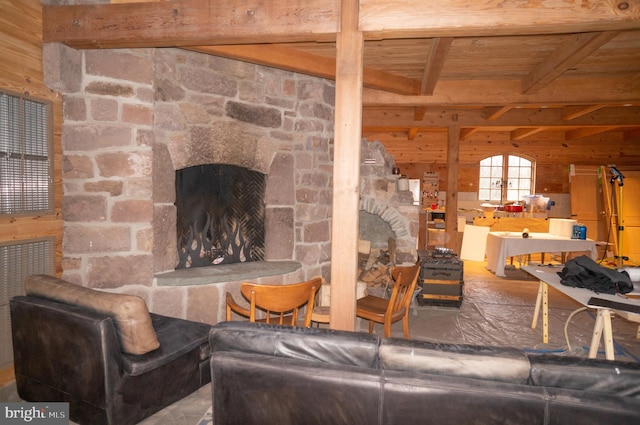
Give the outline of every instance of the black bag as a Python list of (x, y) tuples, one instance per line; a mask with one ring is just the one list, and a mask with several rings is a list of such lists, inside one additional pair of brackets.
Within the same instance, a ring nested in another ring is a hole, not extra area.
[(586, 255), (582, 255), (568, 261), (562, 271), (557, 273), (561, 279), (561, 283), (566, 286), (585, 288), (589, 289), (597, 293), (614, 294), (625, 294), (631, 292), (634, 288), (630, 278), (626, 271), (621, 272), (601, 266)]

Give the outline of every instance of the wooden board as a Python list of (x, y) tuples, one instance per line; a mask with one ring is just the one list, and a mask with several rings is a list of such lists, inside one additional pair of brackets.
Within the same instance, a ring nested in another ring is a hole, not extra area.
[(491, 231), (506, 231), (521, 232), (523, 229), (528, 228), (530, 232), (541, 233), (547, 233), (549, 230), (549, 223), (548, 219), (542, 218), (523, 218), (503, 217), (495, 218), (475, 217), (473, 220), (473, 224), (477, 226), (489, 226)]

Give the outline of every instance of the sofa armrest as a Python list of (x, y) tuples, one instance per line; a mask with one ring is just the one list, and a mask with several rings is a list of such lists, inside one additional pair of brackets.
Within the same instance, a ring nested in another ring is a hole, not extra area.
[(71, 283), (49, 275), (31, 275), (26, 278), (24, 283), (26, 295), (30, 295), (57, 301), (61, 303), (83, 307), (88, 309), (107, 314), (113, 318), (123, 351), (132, 354), (143, 354), (158, 348), (159, 342), (152, 326), (150, 316), (145, 302), (141, 297), (127, 294), (118, 294), (95, 290)]
[(16, 384), (21, 398), (28, 400), (59, 400), (80, 399), (99, 408), (103, 408), (108, 400), (107, 389), (118, 387), (123, 367), (122, 353), (113, 322), (108, 315), (40, 298), (19, 296), (13, 298), (10, 302)]

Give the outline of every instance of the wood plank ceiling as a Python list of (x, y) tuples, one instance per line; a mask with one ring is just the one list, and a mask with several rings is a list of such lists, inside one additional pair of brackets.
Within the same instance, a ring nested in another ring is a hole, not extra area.
[[(532, 2), (522, 9), (517, 2), (489, 1), (479, 5), (466, 1), (457, 0), (435, 5), (418, 0), (361, 0), (360, 5), (360, 27), (364, 34), (364, 79), (362, 133), (364, 137), (391, 132), (407, 136), (395, 138), (397, 151), (414, 162), (424, 162), (423, 154), (411, 143), (420, 132), (444, 131), (452, 124), (459, 126), (461, 140), (481, 132), (508, 132), (512, 140), (523, 140), (547, 132), (560, 132), (567, 141), (605, 132), (621, 132), (628, 143), (640, 143), (640, 1)], [(58, 41), (81, 48), (174, 46), (327, 78), (336, 78), (336, 35), (339, 19), (339, 1), (319, 0), (300, 3), (294, 0), (211, 2), (199, 0), (154, 3), (45, 7), (44, 41)]]

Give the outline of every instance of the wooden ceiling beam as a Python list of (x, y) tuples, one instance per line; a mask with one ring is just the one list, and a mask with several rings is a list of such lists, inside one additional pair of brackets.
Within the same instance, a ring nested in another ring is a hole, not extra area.
[(546, 130), (548, 127), (537, 127), (535, 128), (520, 128), (510, 132), (510, 140), (514, 141), (521, 140), (528, 137)]
[(618, 35), (619, 31), (609, 31), (611, 32), (588, 33), (582, 33), (569, 35), (565, 41), (550, 55), (536, 66), (528, 75), (523, 78), (522, 85), (522, 93), (527, 94), (534, 93), (544, 86), (546, 86), (603, 45)]
[(169, 47), (182, 47), (196, 45), (244, 44), (304, 41), (335, 41), (339, 26), (340, 0), (318, 0), (303, 2), (296, 0), (258, 0), (250, 2), (239, 0), (216, 1), (198, 0), (177, 0), (160, 2), (51, 6), (43, 6), (43, 42), (61, 42), (75, 48)]
[(525, 8), (521, 3), (496, 0), (480, 2), (471, 2), (467, 0), (451, 0), (444, 2), (426, 2), (422, 0), (362, 0), (360, 4), (360, 29), (368, 36), (374, 38), (401, 38), (455, 36), (472, 36), (559, 33), (586, 32), (638, 28), (640, 15), (640, 8), (617, 2), (602, 0), (590, 1), (587, 8), (580, 2), (557, 0), (549, 0), (541, 2), (528, 2)]
[(461, 128), (460, 133), (460, 140), (463, 141), (467, 139), (473, 135), (479, 132), (481, 130), (477, 127), (474, 127), (470, 128)]
[(615, 129), (619, 127), (609, 126), (603, 127), (583, 127), (578, 129), (567, 131), (565, 134), (565, 140), (568, 141), (577, 139), (589, 136), (606, 132), (607, 132)]
[[(375, 108), (364, 108), (363, 113), (363, 125), (367, 128), (405, 128), (418, 127), (422, 128), (447, 126), (457, 121), (464, 127), (541, 127), (548, 126), (565, 127), (569, 125), (563, 118), (563, 110), (559, 108), (531, 109), (514, 109), (509, 113), (489, 122), (486, 118), (484, 109), (450, 109), (446, 110), (438, 109), (432, 109), (426, 110), (421, 120), (414, 120), (414, 110), (410, 108), (399, 108), (382, 110)], [(612, 125), (628, 128), (640, 126), (640, 107), (611, 107), (595, 111), (589, 115), (576, 118), (570, 122), (571, 127), (582, 126), (592, 127)]]
[[(474, 80), (470, 81), (454, 80), (441, 80), (438, 84), (438, 91), (430, 96), (422, 96), (400, 95), (366, 88), (363, 95), (363, 106), (404, 106), (417, 107), (440, 106), (444, 107), (448, 105), (471, 106), (537, 105), (557, 104), (562, 105), (613, 104), (635, 103), (640, 97), (640, 81), (624, 76), (613, 76), (598, 78), (579, 78), (563, 79), (554, 83), (552, 87), (544, 87), (533, 94), (527, 95), (521, 93), (519, 80)], [(584, 89), (589, 86), (589, 90)]]
[(241, 45), (195, 46), (185, 47), (185, 49), (201, 53), (223, 57), (305, 74), (335, 80), (336, 68), (336, 63), (335, 59), (328, 57), (316, 55), (294, 49), (283, 45), (275, 44), (247, 44)]
[(504, 107), (490, 108), (489, 107), (488, 114), (488, 115), (486, 119), (489, 121), (493, 121), (499, 118), (515, 107), (511, 106), (502, 106)]
[[(432, 95), (439, 79), (453, 40), (453, 38), (433, 38), (430, 51), (427, 58), (422, 80), (420, 91), (420, 95)], [(426, 112), (426, 108), (419, 107), (414, 110), (414, 120), (420, 121)], [(409, 139), (412, 141), (417, 133), (417, 128), (415, 131), (409, 130)]]
[(563, 114), (563, 120), (569, 121), (582, 116), (603, 108), (608, 106), (600, 104), (601, 105), (578, 106), (574, 106), (565, 108)]
[(424, 71), (421, 87), (420, 94), (425, 95), (432, 95), (439, 79), (453, 40), (453, 38), (448, 37), (444, 38), (434, 38), (432, 41), (431, 47)]
[[(184, 49), (248, 62), (318, 77), (335, 80), (336, 64), (335, 59), (305, 52), (283, 45), (261, 44), (254, 44), (250, 45), (202, 46), (191, 46)], [(364, 68), (364, 87), (382, 90), (400, 94), (417, 94), (420, 89), (420, 81), (388, 73), (380, 70), (369, 68)]]
[[(79, 5), (43, 6), (43, 42), (61, 42), (75, 48), (170, 47), (203, 45), (245, 44), (305, 41), (335, 41), (339, 28), (340, 0), (254, 0), (250, 2), (243, 0), (211, 1), (198, 0), (176, 0), (170, 1)], [(365, 39), (433, 37), (483, 36), (628, 30), (640, 28), (640, 7), (622, 7), (623, 3), (606, 0), (593, 0), (587, 9), (582, 3), (551, 0), (533, 3), (524, 8), (519, 2), (451, 0), (444, 2), (425, 2), (421, 0), (361, 0), (359, 7), (359, 28)]]
[(418, 107), (414, 109), (414, 120), (417, 121), (421, 121), (424, 117), (427, 111), (427, 108), (422, 107)]

